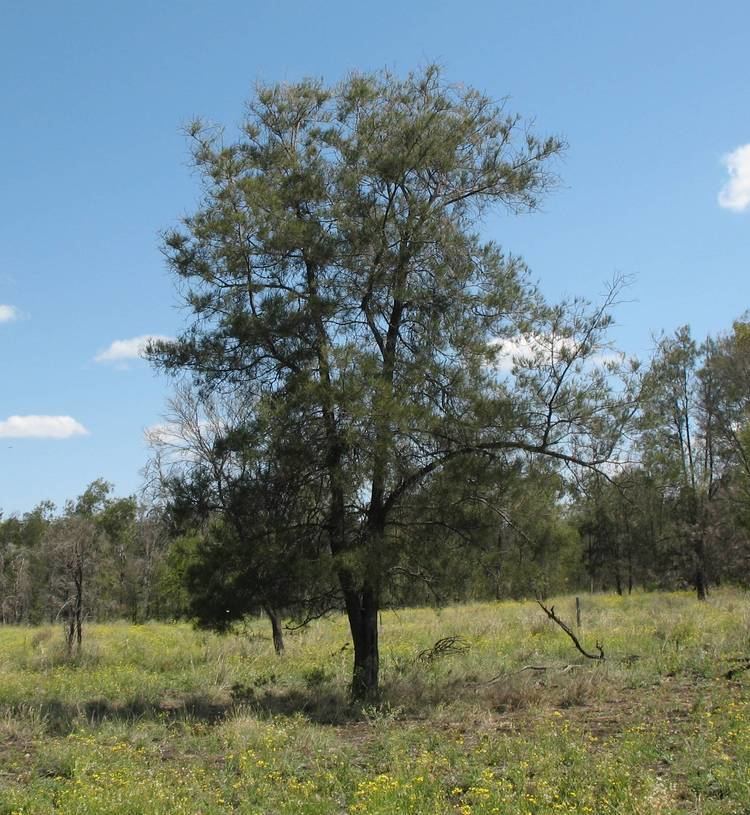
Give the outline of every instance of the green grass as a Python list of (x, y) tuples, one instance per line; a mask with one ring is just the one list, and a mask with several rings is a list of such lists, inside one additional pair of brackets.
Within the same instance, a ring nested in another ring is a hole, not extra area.
[[(750, 656), (750, 599), (738, 590), (720, 590), (705, 605), (682, 593), (583, 597), (583, 640), (603, 642), (608, 661), (601, 665), (582, 659), (563, 632), (533, 603), (505, 603), (385, 612), (381, 619), (382, 703), (362, 710), (350, 706), (345, 693), (351, 667), (346, 621), (334, 617), (287, 636), (287, 655), (279, 660), (273, 653), (267, 621), (253, 621), (244, 635), (223, 638), (193, 631), (187, 624), (93, 625), (86, 628), (83, 653), (73, 661), (65, 657), (61, 628), (0, 628), (0, 813), (143, 814), (147, 813), (373, 815), (450, 813), (454, 815), (540, 815), (544, 813), (749, 813), (750, 804), (750, 672), (726, 680), (732, 657)], [(416, 655), (448, 635), (461, 635), (470, 650), (426, 663)], [(556, 613), (572, 623), (574, 598), (557, 598)]]

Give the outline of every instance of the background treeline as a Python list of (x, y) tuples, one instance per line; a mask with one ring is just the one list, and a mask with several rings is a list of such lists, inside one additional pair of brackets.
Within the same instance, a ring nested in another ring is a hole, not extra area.
[(99, 480), (92, 483), (80, 497), (67, 503), (61, 513), (47, 501), (20, 517), (12, 516), (0, 520), (0, 619), (4, 623), (25, 623), (36, 624), (61, 620), (72, 625), (72, 636), (77, 638), (83, 618), (101, 620), (119, 618), (140, 622), (150, 618), (170, 616), (180, 613), (181, 605), (173, 603), (167, 557), (169, 543), (161, 514), (132, 498), (114, 498), (109, 483)]
[[(692, 586), (702, 598), (713, 583), (750, 583), (750, 323), (740, 320), (726, 335), (697, 344), (686, 327), (658, 340), (650, 366), (640, 373), (639, 394), (630, 425), (629, 462), (605, 471), (575, 470), (532, 458), (458, 460), (427, 481), (401, 507), (391, 526), (389, 546), (397, 550), (383, 593), (386, 604), (398, 606), (493, 598), (499, 599), (578, 590), (630, 592), (633, 588), (666, 589)], [(25, 515), (0, 518), (0, 621), (5, 624), (62, 621), (73, 648), (83, 620), (171, 618), (188, 615), (214, 627), (227, 627), (248, 611), (265, 609), (277, 624), (283, 615), (301, 618), (342, 606), (320, 538), (324, 525), (312, 486), (299, 483), (305, 468), (279, 457), (269, 472), (267, 449), (260, 465), (244, 446), (259, 447), (252, 436), (226, 444), (227, 413), (185, 390), (173, 399), (168, 433), (156, 432), (148, 499), (116, 498), (107, 482), (96, 481), (60, 511), (46, 502)], [(237, 448), (245, 449), (243, 469), (236, 470)], [(248, 418), (232, 414), (236, 425)]]

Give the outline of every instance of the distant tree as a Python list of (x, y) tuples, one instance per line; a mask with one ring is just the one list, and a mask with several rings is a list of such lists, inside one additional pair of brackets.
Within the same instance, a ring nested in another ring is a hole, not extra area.
[(686, 544), (686, 551), (692, 564), (692, 579), (699, 599), (706, 599), (709, 582), (709, 550), (711, 542), (711, 528), (714, 522), (714, 503), (720, 490), (723, 465), (718, 444), (718, 420), (721, 409), (715, 373), (711, 362), (716, 344), (709, 339), (700, 347), (693, 339), (688, 326), (683, 326), (672, 335), (661, 338), (644, 381), (641, 442), (645, 467), (654, 477), (672, 514), (672, 529)]
[(96, 582), (118, 569), (109, 556), (107, 529), (111, 532), (117, 525), (111, 516), (107, 518), (107, 510), (118, 504), (109, 497), (113, 486), (101, 478), (90, 484), (78, 498), (67, 502), (62, 516), (52, 519), (46, 530), (44, 545), (45, 556), (50, 566), (50, 600), (56, 610), (55, 617), (65, 620), (66, 643), (69, 654), (81, 649), (83, 622), (97, 602)]
[(713, 410), (715, 445), (717, 453), (726, 467), (736, 468), (738, 478), (750, 489), (750, 314), (744, 318), (734, 322), (732, 333), (709, 342), (707, 357), (700, 376), (710, 389), (713, 397)]
[(168, 547), (168, 531), (160, 506), (140, 503), (137, 510), (134, 550), (131, 555), (134, 561), (133, 575), (138, 587), (134, 589), (137, 599), (137, 606), (134, 610), (134, 619), (140, 621), (159, 617), (167, 607), (160, 596), (160, 577), (164, 570)]
[(582, 554), (589, 580), (589, 590), (614, 588), (618, 594), (631, 593), (636, 585), (648, 587), (675, 585), (676, 579), (668, 559), (665, 555), (664, 518), (665, 501), (663, 491), (641, 466), (632, 466), (609, 480), (596, 472), (580, 481), (573, 511), (582, 540)]
[(13, 516), (3, 521), (0, 515), (0, 624), (20, 622), (24, 619), (29, 600), (28, 593), (28, 553), (19, 541), (23, 527), (22, 521)]
[(403, 502), (390, 523), (401, 539), (399, 554), (388, 580), (387, 599), (398, 604), (459, 601), (469, 599), (495, 599), (532, 597), (539, 593), (561, 592), (577, 581), (579, 543), (575, 528), (567, 523), (561, 499), (565, 493), (564, 481), (556, 469), (540, 461), (512, 466), (498, 459), (476, 456), (455, 459)]
[(54, 512), (54, 506), (48, 502), (43, 502), (21, 517), (11, 516), (4, 520), (0, 519), (0, 623), (39, 623), (44, 617), (46, 596), (45, 591), (48, 569), (42, 550), (42, 543), (46, 530)]
[[(296, 469), (326, 489), (319, 502), (326, 542), (344, 601), (354, 647), (353, 696), (361, 700), (378, 694), (378, 613), (405, 541), (394, 522), (404, 502), (456, 459), (481, 455), (509, 458), (545, 454), (563, 463), (584, 462), (592, 466), (610, 459), (623, 414), (609, 395), (607, 377), (589, 364), (602, 342), (614, 293), (593, 313), (578, 304), (548, 310), (528, 283), (524, 263), (476, 237), (478, 219), (494, 205), (514, 212), (533, 211), (555, 178), (548, 166), (564, 147), (558, 138), (539, 138), (520, 120), (474, 89), (445, 84), (436, 68), (399, 80), (389, 74), (355, 75), (331, 89), (313, 81), (261, 88), (250, 103), (241, 134), (234, 141), (198, 122), (192, 128), (194, 158), (204, 184), (201, 208), (165, 237), (165, 251), (196, 319), (177, 342), (154, 344), (149, 353), (155, 365), (175, 373), (189, 372), (197, 388), (225, 393), (231, 391), (286, 429), (298, 428)], [(514, 386), (494, 368), (498, 357), (522, 336), (534, 350), (532, 363), (517, 365)]]
[(748, 582), (750, 578), (750, 464), (750, 328), (749, 314), (734, 322), (731, 333), (706, 341), (704, 360), (699, 376), (705, 398), (710, 401), (711, 448), (716, 476), (716, 509), (713, 519), (713, 532), (721, 541), (721, 566), (730, 579)]
[(57, 616), (65, 621), (65, 636), (68, 654), (81, 647), (83, 623), (86, 613), (85, 605), (87, 585), (92, 573), (95, 554), (100, 535), (92, 518), (69, 512), (65, 517), (54, 520), (47, 533), (46, 550), (53, 567), (52, 596), (58, 607)]
[(285, 651), (281, 612), (304, 613), (329, 609), (335, 594), (331, 587), (330, 567), (321, 542), (322, 532), (320, 487), (299, 464), (299, 453), (292, 438), (278, 444), (279, 428), (228, 395), (220, 401), (182, 386), (171, 401), (166, 425), (151, 432), (149, 441), (154, 455), (149, 468), (157, 483), (160, 497), (175, 534), (193, 536), (193, 544), (180, 569), (188, 594), (187, 611), (200, 626), (224, 631), (249, 614), (262, 609), (271, 621), (274, 648), (279, 655)]
[(102, 556), (92, 577), (91, 584), (91, 611), (96, 618), (127, 618), (134, 622), (138, 620), (141, 586), (140, 572), (142, 565), (139, 553), (138, 505), (135, 497), (115, 498), (110, 495), (111, 485), (106, 484), (107, 496), (90, 514), (100, 534)]

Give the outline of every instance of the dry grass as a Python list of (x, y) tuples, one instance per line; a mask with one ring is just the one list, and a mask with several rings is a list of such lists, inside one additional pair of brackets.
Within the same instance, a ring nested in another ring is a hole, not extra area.
[[(220, 637), (194, 632), (186, 625), (89, 626), (82, 656), (70, 661), (64, 654), (60, 629), (0, 628), (0, 813), (257, 813), (382, 815), (402, 812), (489, 815), (496, 813), (740, 813), (750, 811), (750, 671), (728, 682), (723, 675), (732, 658), (750, 654), (750, 603), (744, 593), (723, 589), (702, 605), (685, 594), (583, 597), (583, 640), (603, 642), (608, 658), (602, 665), (582, 659), (564, 633), (532, 603), (505, 603), (385, 612), (382, 619), (382, 701), (365, 709), (350, 705), (346, 691), (351, 666), (345, 620), (332, 617), (288, 637), (286, 658), (274, 656), (265, 620), (252, 621), (247, 636)], [(443, 637), (456, 635), (468, 644), (468, 650), (425, 661), (418, 656)], [(557, 598), (556, 613), (573, 622), (574, 598)]]

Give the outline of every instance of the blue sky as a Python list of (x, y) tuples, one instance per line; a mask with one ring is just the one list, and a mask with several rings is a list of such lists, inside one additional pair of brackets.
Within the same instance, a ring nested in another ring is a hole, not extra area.
[(45, 498), (61, 504), (99, 476), (114, 482), (118, 495), (137, 491), (147, 454), (142, 431), (160, 420), (171, 385), (137, 358), (127, 358), (141, 336), (176, 334), (185, 318), (159, 250), (159, 233), (192, 209), (197, 193), (181, 128), (195, 114), (231, 126), (238, 123), (254, 83), (314, 76), (334, 82), (350, 71), (387, 67), (399, 74), (437, 60), (449, 80), (473, 85), (535, 120), (537, 132), (563, 135), (570, 147), (558, 168), (563, 182), (538, 214), (520, 217), (498, 214), (484, 225), (483, 232), (526, 259), (549, 298), (578, 294), (594, 299), (615, 271), (636, 276), (626, 303), (618, 311), (614, 338), (625, 351), (647, 357), (653, 332), (690, 322), (697, 337), (725, 330), (750, 304), (750, 146), (750, 42), (750, 3), (633, 2), (509, 3), (496, 0), (343, 2), (142, 2), (35, 2), (0, 1), (0, 510), (24, 513)]

